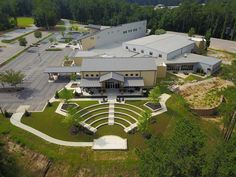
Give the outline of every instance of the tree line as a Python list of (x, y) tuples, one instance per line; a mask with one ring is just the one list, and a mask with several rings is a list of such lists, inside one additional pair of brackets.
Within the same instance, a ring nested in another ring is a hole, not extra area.
[(8, 29), (16, 25), (16, 16), (33, 16), (35, 20), (35, 25), (48, 28), (56, 25), (58, 21), (62, 18), (72, 19), (86, 24), (90, 23), (106, 25), (116, 25), (134, 21), (148, 19), (148, 28), (152, 29), (153, 34), (156, 29), (162, 29), (181, 32), (188, 32), (190, 28), (194, 28), (197, 34), (204, 35), (209, 29), (214, 37), (234, 40), (236, 35), (236, 0), (210, 0), (204, 5), (200, 4), (197, 0), (181, 0), (181, 4), (178, 8), (172, 9), (167, 8), (154, 10), (153, 6), (143, 6), (133, 3), (129, 3), (124, 0), (44, 0), (2, 0), (0, 3), (0, 30)]

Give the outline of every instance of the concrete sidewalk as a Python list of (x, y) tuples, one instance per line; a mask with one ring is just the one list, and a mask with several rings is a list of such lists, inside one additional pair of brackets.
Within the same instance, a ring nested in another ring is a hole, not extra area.
[(33, 128), (22, 123), (21, 122), (21, 118), (22, 118), (24, 114), (25, 108), (27, 108), (27, 106), (21, 106), (17, 109), (16, 113), (14, 113), (10, 119), (10, 122), (17, 127), (18, 127), (31, 133), (51, 143), (64, 146), (82, 147), (91, 147), (93, 146), (93, 142), (78, 142), (62, 141), (63, 140), (56, 139), (45, 134)]

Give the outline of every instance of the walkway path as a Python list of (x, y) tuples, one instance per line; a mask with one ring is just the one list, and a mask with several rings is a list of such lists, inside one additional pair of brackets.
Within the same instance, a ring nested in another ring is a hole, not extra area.
[(84, 147), (91, 147), (93, 146), (93, 142), (76, 142), (64, 141), (57, 139), (51, 137), (33, 128), (22, 123), (21, 122), (21, 118), (23, 117), (24, 113), (24, 112), (28, 106), (26, 105), (22, 105), (24, 106), (20, 106), (17, 110), (16, 113), (14, 113), (10, 119), (10, 122), (14, 125), (31, 133), (51, 143), (64, 146)]

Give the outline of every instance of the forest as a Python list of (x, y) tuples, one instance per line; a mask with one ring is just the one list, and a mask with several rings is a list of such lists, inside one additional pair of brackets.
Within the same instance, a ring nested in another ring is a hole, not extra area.
[[(183, 32), (188, 32), (190, 28), (194, 28), (197, 34), (204, 35), (209, 29), (213, 37), (232, 40), (235, 40), (236, 28), (236, 0), (209, 0), (204, 6), (195, 0), (182, 0), (181, 4), (178, 8), (172, 9), (167, 8), (154, 10), (154, 6), (149, 5), (143, 6), (133, 3), (129, 3), (124, 0), (43, 0), (0, 0), (0, 30), (6, 30), (16, 26), (16, 16), (34, 16), (36, 26), (49, 28), (55, 26), (61, 18), (72, 19), (85, 24), (90, 23), (106, 25), (115, 25), (139, 20), (148, 19), (148, 27), (154, 31), (159, 28), (172, 31)], [(167, 2), (175, 2), (175, 0), (170, 0)]]

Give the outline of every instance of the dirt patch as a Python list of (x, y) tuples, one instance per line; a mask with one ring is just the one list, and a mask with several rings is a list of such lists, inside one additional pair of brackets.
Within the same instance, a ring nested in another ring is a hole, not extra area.
[(208, 57), (209, 56), (215, 57), (221, 59), (223, 64), (231, 64), (232, 60), (235, 60), (236, 58), (236, 54), (234, 54), (224, 51), (219, 50), (209, 49), (207, 53)]
[(6, 148), (9, 153), (13, 154), (17, 154), (18, 162), (19, 166), (29, 173), (36, 177), (44, 177), (51, 164), (50, 160), (45, 156), (41, 154), (34, 152), (27, 148), (21, 146), (13, 142), (9, 141), (7, 141)]
[(199, 109), (199, 108), (210, 109), (215, 107), (218, 106), (221, 101), (221, 95), (218, 94), (219, 91), (230, 86), (231, 86), (235, 85), (232, 82), (220, 79), (221, 78), (213, 78), (202, 81), (201, 81), (194, 83), (188, 83), (183, 85), (178, 88), (178, 92), (182, 95), (192, 108)]

